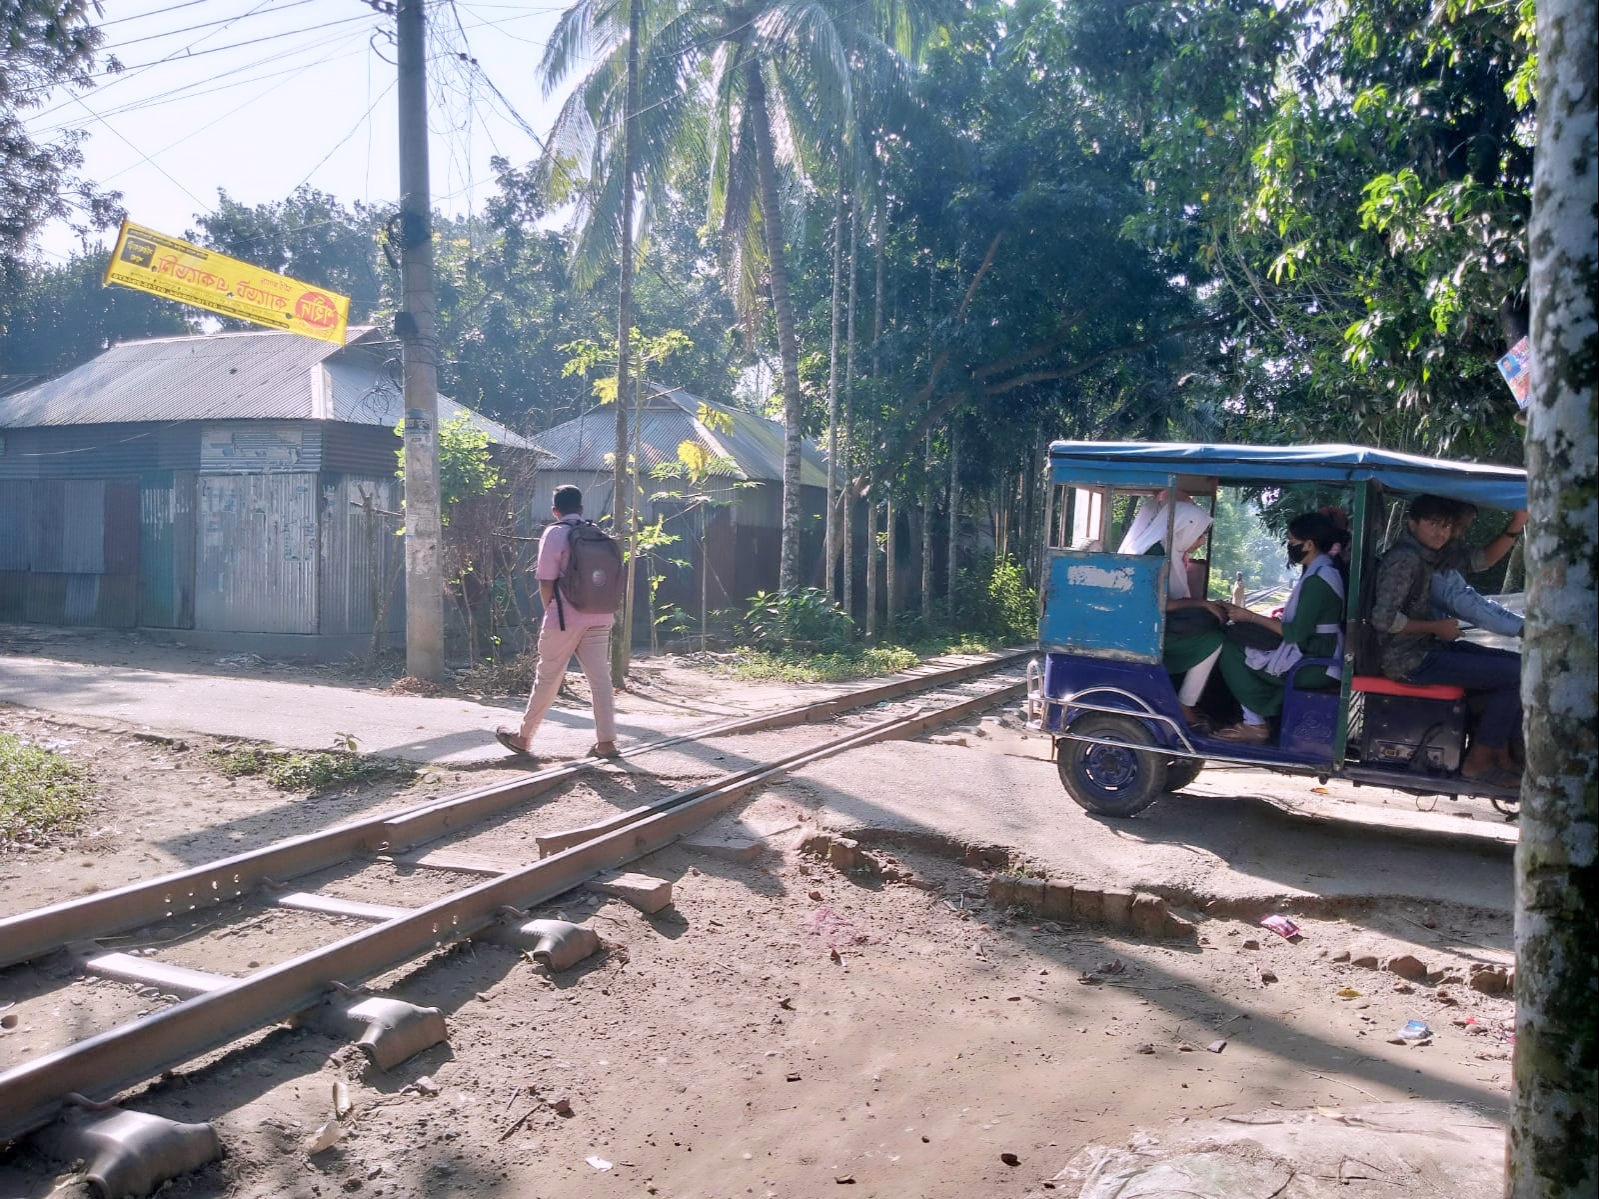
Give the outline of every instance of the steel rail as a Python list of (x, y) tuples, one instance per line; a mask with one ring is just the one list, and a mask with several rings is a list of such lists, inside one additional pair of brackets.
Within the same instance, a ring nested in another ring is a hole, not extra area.
[(550, 900), (596, 875), (657, 851), (713, 817), (764, 782), (797, 768), (876, 740), (915, 733), (1021, 695), (1026, 685), (1018, 682), (931, 712), (893, 718), (727, 777), (686, 799), (664, 800), (621, 826), (513, 872), (499, 876), (325, 946), (68, 1046), (0, 1074), (0, 1145), (39, 1129), (57, 1117), (73, 1093), (106, 1098), (233, 1041), (318, 1006), (368, 980), (442, 946), (473, 936), (504, 918), (505, 909), (525, 909)]
[[(402, 850), (456, 830), (553, 789), (582, 772), (601, 768), (602, 761), (580, 760), (541, 770), (518, 778), (284, 840), (240, 854), (0, 919), (0, 968), (33, 959), (73, 943), (111, 935), (227, 901), (241, 899), (259, 887), (325, 869), (360, 855)], [(789, 709), (739, 718), (625, 748), (620, 756), (630, 758), (686, 742), (825, 720), (841, 712), (984, 674), (1029, 656), (1026, 651), (991, 654), (953, 668), (922, 670), (891, 681)]]

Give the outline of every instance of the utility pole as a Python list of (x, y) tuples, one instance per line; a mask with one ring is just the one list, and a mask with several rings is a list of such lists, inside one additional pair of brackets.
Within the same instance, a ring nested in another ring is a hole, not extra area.
[(396, 315), (396, 332), (402, 344), (404, 408), (404, 469), (406, 552), (406, 630), (407, 672), (411, 677), (438, 682), (444, 677), (440, 501), (437, 428), (437, 343), (426, 110), (425, 25), (422, 0), (397, 0), (401, 268), (404, 309)]

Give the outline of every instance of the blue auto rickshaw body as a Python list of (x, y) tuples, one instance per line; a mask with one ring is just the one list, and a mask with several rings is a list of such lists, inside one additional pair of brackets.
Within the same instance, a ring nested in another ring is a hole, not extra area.
[[(1388, 785), (1420, 793), (1494, 793), (1454, 775), (1464, 740), (1465, 705), (1461, 697), (1439, 698), (1446, 689), (1411, 689), (1357, 673), (1364, 629), (1362, 599), (1377, 558), (1383, 495), (1435, 494), (1510, 511), (1527, 506), (1525, 472), (1511, 468), (1457, 463), (1345, 445), (1278, 447), (1168, 443), (1056, 442), (1049, 447), (1050, 508), (1039, 635), (1043, 661), (1033, 673), (1031, 701), (1036, 725), (1051, 735), (1066, 787), (1083, 806), (1111, 814), (1128, 814), (1149, 801), (1148, 779), (1128, 781), (1139, 764), (1160, 766), (1161, 781), (1191, 781), (1205, 760)], [(1301, 690), (1289, 678), (1275, 742), (1260, 747), (1227, 742), (1188, 727), (1161, 657), (1166, 628), (1167, 557), (1115, 552), (1135, 502), (1170, 490), (1213, 505), (1217, 487), (1281, 488), (1308, 484), (1345, 493), (1351, 516), (1349, 607), (1343, 662), (1334, 664), (1342, 674), (1338, 691)], [(1384, 704), (1404, 712), (1415, 728), (1398, 734)], [(1092, 783), (1096, 761), (1106, 788)]]

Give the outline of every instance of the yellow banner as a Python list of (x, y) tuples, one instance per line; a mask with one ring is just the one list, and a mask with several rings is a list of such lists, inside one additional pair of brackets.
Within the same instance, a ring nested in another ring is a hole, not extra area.
[(225, 315), (343, 345), (346, 339), (349, 298), (124, 221), (102, 283), (116, 283)]

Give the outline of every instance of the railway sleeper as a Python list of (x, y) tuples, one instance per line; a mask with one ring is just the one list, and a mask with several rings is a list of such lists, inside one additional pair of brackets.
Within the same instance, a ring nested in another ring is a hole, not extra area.
[(91, 1109), (72, 1108), (31, 1138), (31, 1144), (45, 1156), (67, 1163), (84, 1162), (82, 1175), (103, 1199), (150, 1195), (171, 1179), (202, 1168), (222, 1155), (222, 1143), (210, 1123), (188, 1124), (137, 1111), (91, 1105)]

